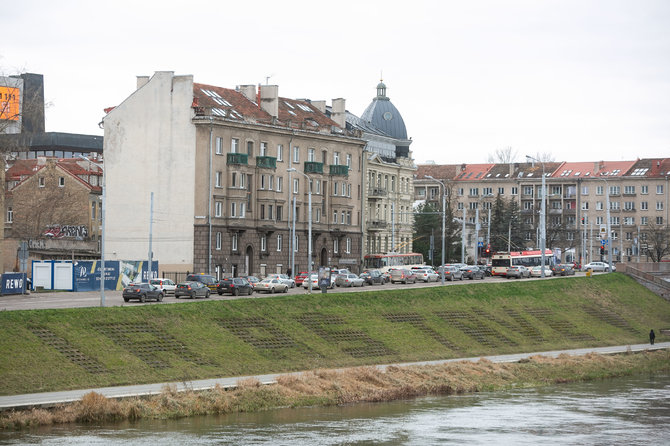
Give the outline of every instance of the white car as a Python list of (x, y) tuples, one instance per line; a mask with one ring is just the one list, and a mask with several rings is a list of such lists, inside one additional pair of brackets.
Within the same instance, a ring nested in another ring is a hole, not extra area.
[(435, 271), (430, 268), (413, 268), (412, 271), (416, 276), (417, 281), (430, 282), (437, 282), (439, 275)]
[[(542, 266), (540, 264), (539, 266), (535, 266), (531, 268), (530, 278), (531, 277), (541, 277)], [(554, 274), (553, 273), (551, 269), (550, 266), (546, 265), (545, 266), (545, 277), (550, 277)]]
[[(311, 280), (313, 290), (319, 290), (318, 275), (319, 274), (312, 274), (307, 278), (305, 278), (302, 284), (302, 288), (308, 289), (310, 280)], [(331, 289), (335, 288), (335, 276), (331, 276), (331, 283), (329, 287)]]
[[(583, 271), (587, 271), (590, 269), (595, 272), (598, 271), (604, 272), (608, 270), (608, 264), (605, 262), (594, 261), (587, 264), (583, 266)], [(616, 271), (616, 266), (612, 264), (612, 271)]]
[(158, 288), (162, 291), (164, 296), (171, 295), (175, 295), (176, 283), (169, 279), (163, 278), (150, 279), (150, 284)]
[(295, 280), (290, 278), (285, 274), (269, 274), (266, 278), (278, 279), (279, 280), (290, 288), (295, 288), (296, 284), (295, 285)]

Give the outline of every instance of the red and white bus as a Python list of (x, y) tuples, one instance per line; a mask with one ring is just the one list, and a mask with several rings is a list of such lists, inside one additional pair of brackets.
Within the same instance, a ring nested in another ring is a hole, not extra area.
[(408, 253), (404, 254), (394, 253), (390, 253), (386, 254), (372, 254), (364, 256), (364, 269), (376, 269), (382, 272), (388, 272), (389, 269), (396, 268), (410, 269), (413, 267), (425, 266), (423, 260), (422, 254), (418, 253)]
[[(491, 274), (495, 276), (505, 276), (507, 273), (507, 268), (516, 265), (522, 265), (530, 268), (541, 265), (542, 250), (533, 250), (531, 251), (509, 252), (499, 252), (492, 255), (491, 262)], [(554, 263), (554, 259), (553, 252), (549, 249), (545, 249), (545, 265), (551, 267)]]

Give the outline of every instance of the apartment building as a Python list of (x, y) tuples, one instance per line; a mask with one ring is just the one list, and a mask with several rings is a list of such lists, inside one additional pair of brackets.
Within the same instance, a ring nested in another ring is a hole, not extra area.
[(614, 261), (646, 261), (645, 230), (651, 225), (668, 228), (668, 179), (670, 175), (670, 158), (627, 161), (563, 162), (462, 165), (437, 166), (420, 164), (415, 181), (416, 199), (435, 203), (439, 208), (441, 197), (440, 185), (425, 176), (432, 176), (448, 184), (447, 191), (459, 215), (464, 212), (466, 223), (465, 239), (468, 252), (472, 255), (479, 242), (488, 243), (489, 230), (488, 211), (498, 197), (514, 201), (519, 209), (522, 246), (512, 246), (512, 249), (538, 248), (542, 198), (542, 176), (545, 180), (547, 244), (564, 261), (580, 260), (584, 263), (601, 259), (601, 244), (606, 232), (608, 209), (611, 237), (604, 247), (606, 254), (611, 248)]
[[(346, 128), (344, 99), (334, 99), (329, 111), (325, 102), (279, 97), (277, 85), (241, 85), (233, 89), (193, 82), (193, 76), (176, 76), (171, 72), (157, 72), (151, 77), (139, 76), (137, 90), (104, 117), (108, 217), (105, 255), (110, 259), (145, 258), (151, 240), (153, 253), (164, 271), (193, 271), (232, 276), (286, 272), (292, 264), (294, 273), (308, 268), (310, 197), (312, 221), (312, 267), (329, 266), (358, 269), (361, 256), (361, 197), (364, 140), (359, 137), (360, 132)], [(152, 195), (154, 219), (150, 219)]]

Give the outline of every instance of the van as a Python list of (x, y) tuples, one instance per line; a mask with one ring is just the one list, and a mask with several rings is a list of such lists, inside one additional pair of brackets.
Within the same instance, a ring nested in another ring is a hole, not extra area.
[(214, 276), (203, 273), (195, 273), (187, 275), (186, 281), (200, 282), (207, 286), (211, 291), (217, 291), (217, 281)]

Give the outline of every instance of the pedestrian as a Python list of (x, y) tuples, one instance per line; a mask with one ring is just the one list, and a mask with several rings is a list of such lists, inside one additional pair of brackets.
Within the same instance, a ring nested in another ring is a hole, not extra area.
[(287, 270), (287, 276), (290, 278), (292, 278), (292, 269), (289, 267)]
[(652, 328), (649, 334), (650, 344), (653, 345), (655, 340), (655, 334), (653, 329)]

